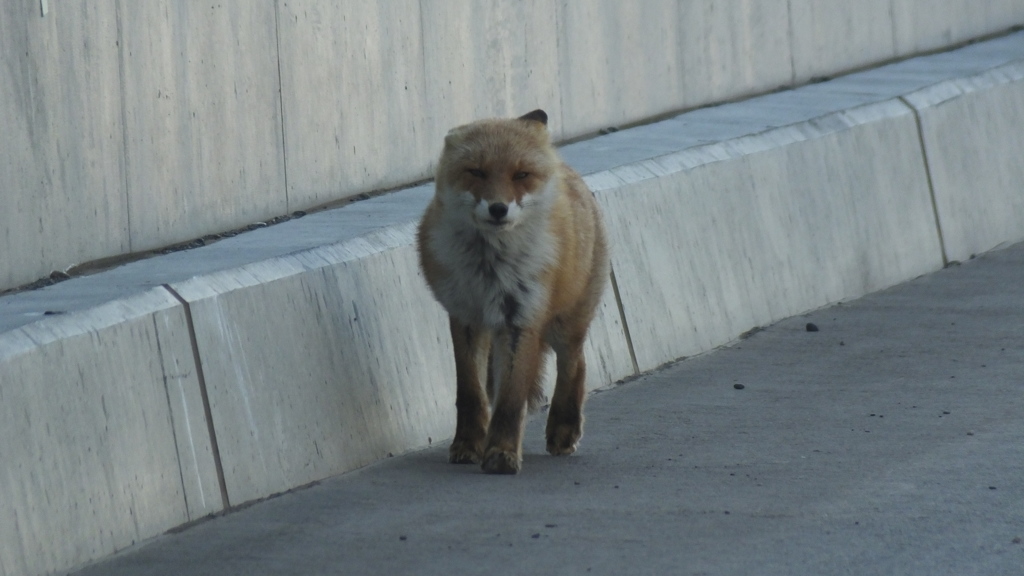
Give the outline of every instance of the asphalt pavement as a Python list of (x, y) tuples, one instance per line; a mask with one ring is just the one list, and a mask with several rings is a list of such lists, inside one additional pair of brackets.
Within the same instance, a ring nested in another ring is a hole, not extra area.
[(779, 322), (722, 349), (674, 364), (589, 397), (584, 438), (576, 455), (553, 458), (544, 452), (542, 412), (528, 424), (523, 471), (515, 477), (484, 475), (477, 466), (447, 464), (447, 439), (434, 439), (434, 448), (407, 454), (201, 522), (134, 547), (74, 574), (83, 575), (425, 574), (936, 575), (1024, 575), (1024, 253), (1022, 243), (866, 297)]

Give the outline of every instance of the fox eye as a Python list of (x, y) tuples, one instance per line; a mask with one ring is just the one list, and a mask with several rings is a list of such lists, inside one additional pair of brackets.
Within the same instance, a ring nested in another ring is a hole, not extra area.
[(467, 169), (466, 171), (472, 176), (476, 178), (480, 178), (481, 179), (486, 178), (486, 174), (482, 170), (476, 169)]
[(513, 180), (521, 180), (527, 178), (529, 175), (529, 173), (524, 171), (518, 171), (520, 172), (516, 172), (513, 176)]

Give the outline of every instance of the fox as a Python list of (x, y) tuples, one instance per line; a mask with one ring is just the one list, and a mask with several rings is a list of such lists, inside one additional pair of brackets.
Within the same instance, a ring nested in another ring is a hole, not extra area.
[(548, 412), (545, 435), (547, 452), (556, 456), (575, 453), (583, 433), (586, 368), (583, 344), (611, 274), (608, 244), (597, 200), (582, 178), (560, 158), (551, 140), (545, 111), (539, 109), (517, 118), (484, 119), (456, 127), (448, 131), (436, 170), (434, 194), (416, 231), (419, 262), (430, 291), (448, 313), (456, 376), (456, 430), (449, 451), (449, 463), (479, 464), (485, 473), (517, 474), (522, 466), (522, 441), (527, 414), (543, 402), (542, 374), (547, 356), (554, 350), (558, 373)]

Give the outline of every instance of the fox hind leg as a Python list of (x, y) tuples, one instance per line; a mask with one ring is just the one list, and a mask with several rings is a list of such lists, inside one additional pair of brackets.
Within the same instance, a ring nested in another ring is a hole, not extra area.
[(557, 379), (549, 411), (546, 430), (547, 451), (553, 455), (568, 455), (574, 452), (583, 433), (583, 404), (585, 396), (586, 369), (583, 348), (583, 337), (571, 337), (568, 341), (556, 342), (555, 347), (557, 362)]

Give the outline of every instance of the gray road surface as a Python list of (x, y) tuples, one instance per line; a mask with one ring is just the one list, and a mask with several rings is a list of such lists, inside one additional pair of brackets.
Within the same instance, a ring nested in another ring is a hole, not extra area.
[[(681, 362), (589, 398), (585, 438), (577, 455), (555, 459), (543, 453), (543, 415), (534, 416), (528, 428), (523, 472), (515, 477), (484, 476), (477, 467), (446, 464), (446, 440), (436, 439), (435, 448), (404, 455), (164, 536), (77, 573), (84, 575), (417, 574), (949, 575), (1024, 575), (1024, 302), (1024, 244), (1020, 244), (862, 299), (780, 322), (728, 348)], [(808, 321), (820, 328), (808, 333)]]

